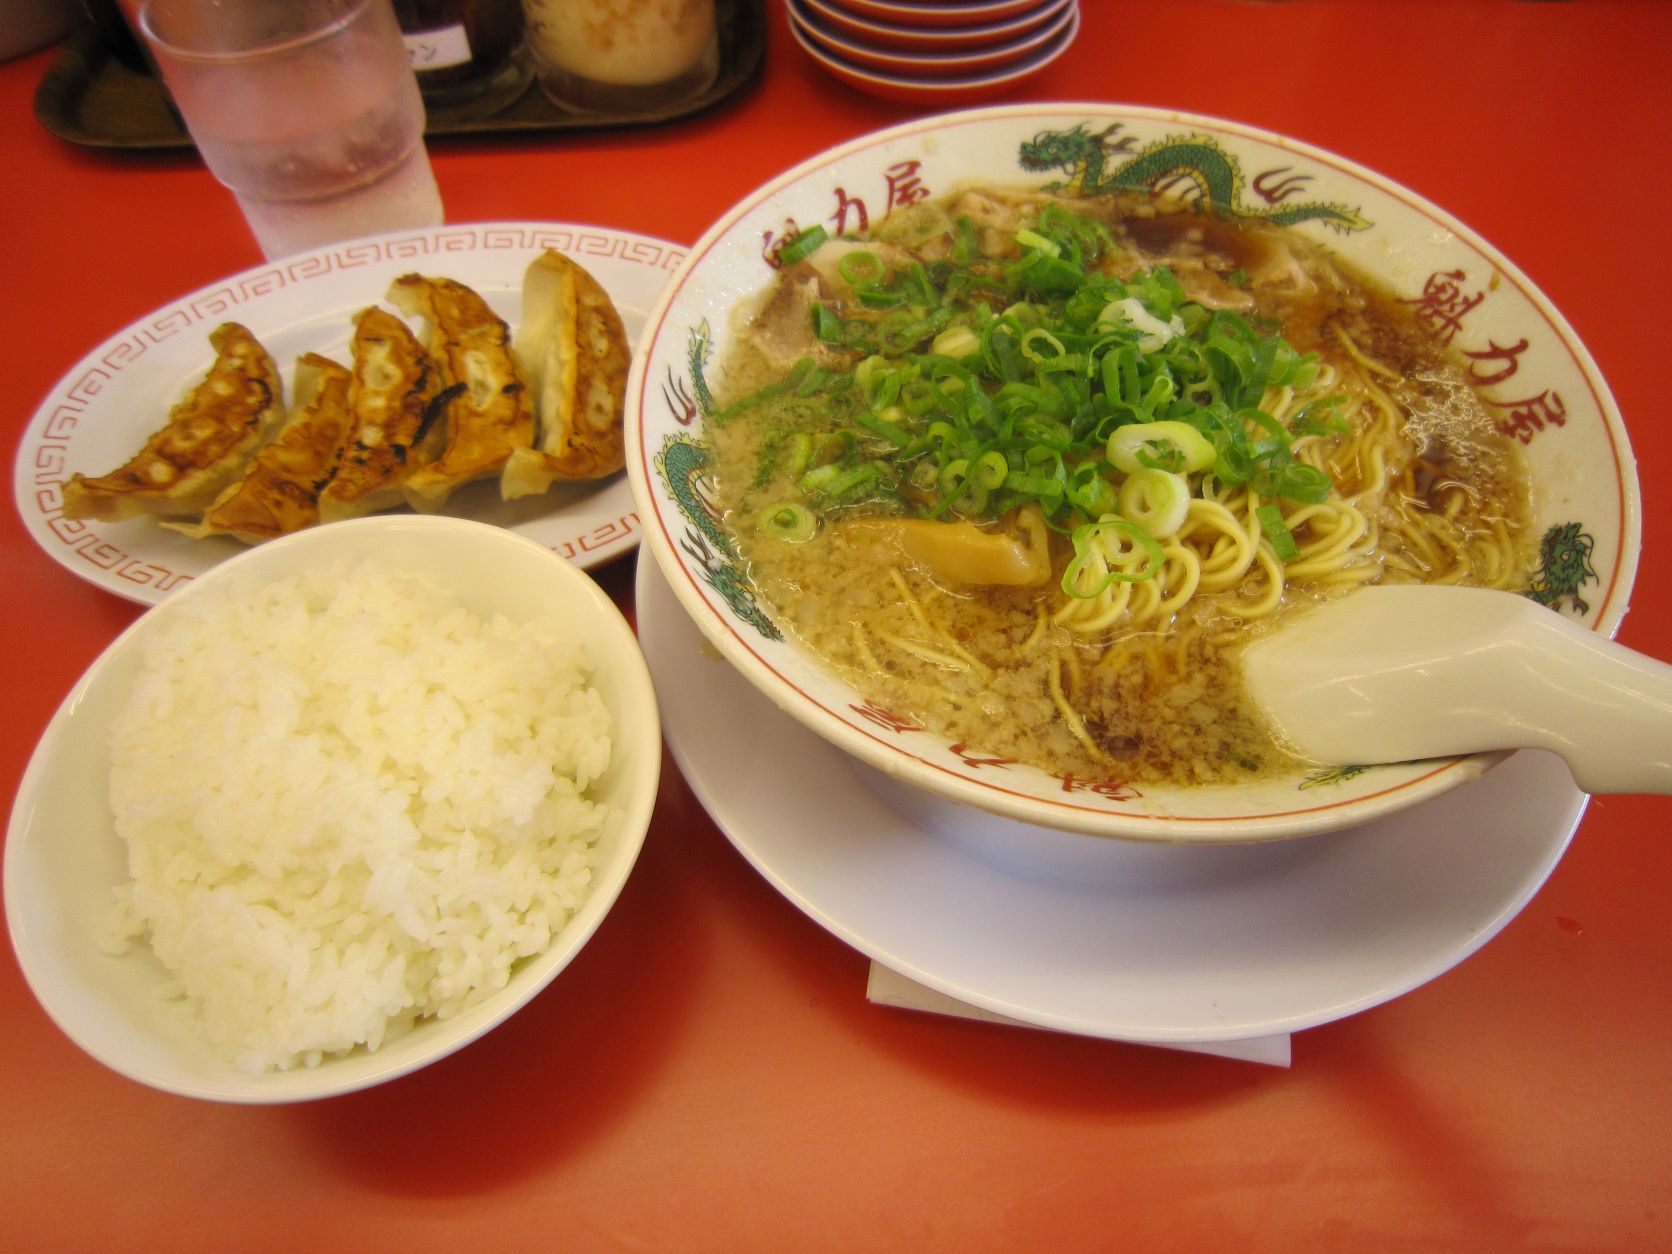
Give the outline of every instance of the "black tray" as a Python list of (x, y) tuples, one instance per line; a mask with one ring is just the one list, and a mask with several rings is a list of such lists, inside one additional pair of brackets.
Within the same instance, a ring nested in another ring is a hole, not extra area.
[[(193, 144), (156, 77), (119, 62), (97, 29), (87, 25), (69, 36), (35, 92), (35, 114), (47, 131), (71, 143), (107, 149), (156, 150), (191, 148)], [(721, 62), (715, 83), (699, 95), (646, 114), (569, 113), (552, 104), (540, 90), (523, 79), (513, 98), (491, 95), (472, 103), (446, 107), (428, 106), (426, 136), (511, 134), (656, 125), (693, 115), (722, 102), (758, 79), (765, 52), (765, 23), (761, 0), (716, 0)]]

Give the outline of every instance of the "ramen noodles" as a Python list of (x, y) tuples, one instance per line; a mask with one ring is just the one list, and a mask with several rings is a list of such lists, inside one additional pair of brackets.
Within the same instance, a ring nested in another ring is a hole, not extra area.
[(748, 315), (708, 422), (716, 497), (757, 589), (779, 623), (883, 711), (935, 730), (983, 755), (1092, 779), (1225, 783), (1296, 767), (1250, 706), (1236, 672), (1239, 649), (1295, 608), (1370, 581), (1429, 581), (1524, 589), (1531, 556), (1527, 476), (1458, 368), (1421, 328), (1408, 305), (1294, 231), (1161, 208), (1147, 198), (1060, 199), (1047, 193), (974, 189), (898, 212), (868, 238), (825, 239), (817, 227), (784, 246), (778, 279)]

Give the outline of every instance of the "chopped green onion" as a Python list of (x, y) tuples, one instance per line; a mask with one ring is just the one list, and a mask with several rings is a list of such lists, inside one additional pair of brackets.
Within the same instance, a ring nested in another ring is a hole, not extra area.
[(1286, 563), (1298, 556), (1298, 546), (1278, 507), (1274, 504), (1264, 504), (1255, 510), (1256, 517), (1278, 560)]
[(895, 276), (904, 287), (908, 288), (915, 303), (929, 306), (937, 304), (939, 300), (939, 294), (926, 268), (919, 262), (914, 261), (909, 269), (897, 271)]
[(1254, 469), (1253, 458), (1245, 443), (1228, 442), (1218, 450), (1213, 468), (1213, 475), (1223, 483), (1232, 486), (1240, 486), (1248, 481)]
[(790, 238), (778, 252), (778, 259), (781, 266), (786, 267), (792, 266), (809, 256), (828, 240), (828, 234), (822, 225), (815, 225)]
[(978, 354), (982, 348), (982, 339), (972, 328), (962, 325), (948, 327), (939, 333), (931, 344), (929, 351), (933, 354), (960, 359)]
[[(888, 417), (870, 412), (860, 412), (855, 419), (861, 426), (898, 447), (904, 448), (912, 442), (912, 436), (897, 423)], [(899, 414), (905, 414), (902, 409)]]
[(939, 476), (938, 486), (942, 494), (941, 506), (968, 516), (981, 516), (990, 494), (990, 489), (977, 480), (970, 462), (959, 457), (944, 467)]
[(800, 503), (786, 502), (774, 506), (760, 513), (758, 524), (763, 531), (782, 541), (793, 543), (804, 542), (812, 537), (816, 529), (816, 519), (812, 511)]
[(1085, 281), (1085, 275), (1079, 267), (1061, 258), (1041, 253), (1034, 253), (1027, 256), (1013, 272), (1025, 290), (1042, 295), (1066, 295), (1076, 290)]
[(837, 261), (837, 271), (841, 278), (851, 286), (857, 288), (881, 281), (886, 273), (883, 262), (876, 254), (866, 250), (856, 250), (845, 254)]
[(1030, 248), (1047, 255), (1055, 257), (1060, 255), (1061, 251), (1060, 247), (1050, 239), (1032, 230), (1024, 229), (1017, 232), (1015, 237), (1017, 242), (1025, 248)]
[(750, 409), (766, 403), (787, 392), (791, 392), (798, 388), (815, 366), (810, 356), (799, 359), (784, 377), (766, 385), (756, 392), (746, 396), (710, 416), (708, 421), (721, 424)]
[(824, 390), (836, 376), (830, 371), (821, 366), (814, 365), (804, 376), (801, 382), (793, 391), (798, 398), (806, 398)]
[(1236, 419), (1249, 427), (1264, 431), (1267, 438), (1256, 442), (1255, 449), (1257, 454), (1267, 456), (1279, 450), (1286, 451), (1293, 441), (1292, 435), (1275, 417), (1258, 408), (1243, 408), (1236, 413)]
[(789, 441), (784, 465), (786, 474), (793, 478), (802, 474), (810, 461), (813, 445), (812, 438), (809, 433), (803, 431), (792, 434)]
[(805, 473), (799, 480), (797, 484), (801, 491), (811, 496), (821, 493), (842, 473), (840, 465), (832, 462), (817, 466)]
[[(1134, 523), (1122, 518), (1106, 517), (1094, 522), (1077, 527), (1072, 535), (1075, 552), (1062, 576), (1061, 585), (1065, 594), (1076, 599), (1087, 600), (1097, 598), (1114, 582), (1142, 582), (1157, 575), (1166, 563), (1165, 553), (1158, 541)], [(1107, 562), (1108, 555), (1099, 551), (1103, 548), (1102, 541), (1105, 535), (1121, 536), (1130, 541), (1135, 548), (1143, 550), (1147, 559), (1145, 565), (1135, 572), (1109, 568), (1095, 588), (1083, 589), (1079, 587), (1081, 573), (1094, 556), (1102, 556)]]
[(979, 486), (988, 490), (993, 490), (1002, 486), (1009, 472), (1009, 465), (1003, 454), (995, 450), (988, 450), (977, 459), (971, 472), (971, 478)]
[(1196, 473), (1214, 465), (1218, 452), (1210, 441), (1190, 424), (1174, 419), (1120, 426), (1109, 437), (1106, 448), (1107, 459), (1119, 470), (1131, 474), (1144, 467), (1153, 467), (1178, 473)]
[(1248, 378), (1244, 384), (1244, 397), (1257, 405), (1272, 381), (1277, 358), (1277, 351), (1282, 342), (1274, 337), (1263, 337), (1255, 344)]
[(857, 288), (856, 294), (859, 303), (866, 308), (878, 309), (899, 307), (906, 303), (906, 295), (903, 291), (872, 287)]
[(933, 386), (921, 379), (909, 379), (901, 384), (899, 392), (899, 403), (908, 416), (920, 416), (926, 413), (933, 407), (935, 396)]
[(1102, 474), (1103, 464), (1094, 462), (1086, 462), (1077, 467), (1071, 476), (1068, 491), (1069, 502), (1088, 518), (1098, 518), (1115, 510), (1118, 503), (1115, 489)]
[(840, 503), (853, 500), (883, 477), (878, 467), (871, 462), (839, 472), (821, 488), (822, 495), (834, 502)]
[(1317, 504), (1327, 499), (1333, 485), (1325, 471), (1304, 463), (1291, 463), (1277, 467), (1255, 478), (1256, 487), (1268, 495), (1277, 496), (1303, 504)]
[(1120, 514), (1156, 538), (1164, 539), (1172, 536), (1182, 527), (1187, 517), (1190, 498), (1190, 484), (1183, 475), (1160, 469), (1144, 467), (1132, 472), (1121, 485), (1118, 498)]
[(817, 335), (821, 344), (839, 344), (843, 339), (843, 331), (840, 318), (834, 314), (823, 304), (813, 304), (813, 334)]
[(1332, 395), (1308, 404), (1295, 414), (1290, 423), (1291, 430), (1297, 435), (1345, 435), (1350, 428), (1348, 423), (1335, 412), (1344, 401), (1344, 396)]
[(1028, 330), (1021, 336), (1020, 349), (1023, 356), (1036, 363), (1062, 356), (1065, 352), (1063, 342), (1050, 332), (1042, 328), (1036, 327)]
[(879, 355), (871, 355), (862, 360), (854, 369), (854, 379), (870, 401), (875, 401), (872, 391), (873, 384), (883, 372), (892, 372), (895, 368), (887, 359)]
[[(857, 362), (844, 368), (803, 359), (781, 380), (714, 416), (717, 423), (750, 406), (766, 406), (781, 435), (762, 450), (769, 482), (798, 485), (814, 511), (874, 501), (930, 519), (953, 515), (986, 521), (1031, 504), (1059, 534), (1112, 523), (1092, 533), (1092, 569), (1118, 565), (1125, 578), (1150, 577), (1161, 569), (1160, 543), (1179, 529), (1204, 475), (1226, 489), (1246, 486), (1267, 502), (1322, 502), (1334, 489), (1328, 474), (1295, 457), (1297, 438), (1340, 433), (1335, 400), (1312, 402), (1287, 425), (1259, 406), (1272, 388), (1303, 390), (1317, 378), (1320, 361), (1273, 334), (1268, 322), (1196, 303), (1164, 266), (1116, 277), (1099, 262), (1116, 247), (1108, 226), (1051, 202), (1016, 234), (1008, 258), (982, 257), (979, 245), (997, 234), (964, 218), (953, 221), (950, 256), (897, 264), (870, 245), (832, 250), (831, 272), (853, 288), (847, 304), (815, 303), (811, 338)], [(831, 238), (820, 226), (794, 236), (779, 252), (792, 265)], [(1111, 525), (1134, 525), (1147, 541)]]
[(850, 431), (843, 430), (823, 434), (815, 440), (810, 460), (820, 466), (839, 461), (854, 449), (855, 442), (854, 437)]
[(914, 465), (908, 477), (909, 484), (923, 493), (932, 492), (937, 485), (939, 477), (939, 469), (933, 461), (923, 460)]

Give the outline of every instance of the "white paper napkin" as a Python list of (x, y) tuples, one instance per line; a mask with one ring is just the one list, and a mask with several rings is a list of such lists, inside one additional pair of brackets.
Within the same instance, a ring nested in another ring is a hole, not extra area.
[[(957, 1000), (912, 980), (873, 960), (870, 966), (866, 997), (875, 1004), (1038, 1030), (1035, 1025), (1009, 1018)], [(1208, 1054), (1284, 1068), (1291, 1066), (1291, 1034), (1283, 1034), (1227, 1041), (1195, 1043), (1132, 1041), (1126, 1043)]]

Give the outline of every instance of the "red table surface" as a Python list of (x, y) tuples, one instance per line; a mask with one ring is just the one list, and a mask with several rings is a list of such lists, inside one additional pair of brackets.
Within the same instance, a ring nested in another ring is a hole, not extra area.
[[(364, 1093), (297, 1107), (251, 1108), (191, 1102), (130, 1083), (80, 1053), (39, 1010), (7, 948), (0, 962), (0, 1245), (12, 1249), (745, 1249), (1195, 1248), (1672, 1249), (1672, 933), (1663, 901), (1672, 878), (1672, 810), (1655, 798), (1598, 799), (1553, 878), (1503, 933), (1453, 971), (1388, 1004), (1296, 1037), (1292, 1070), (887, 1010), (864, 1000), (867, 961), (782, 899), (727, 843), (670, 763), (642, 860), (612, 915), (572, 966), (520, 1015), (436, 1067)], [(1672, 659), (1672, 595), (1659, 567), (1672, 550), (1660, 489), (1672, 479), (1668, 397), (1672, 83), (1672, 6), (1653, 3), (1086, 0), (1078, 44), (1010, 99), (1102, 100), (1203, 111), (1284, 132), (1357, 160), (1421, 192), (1492, 240), (1564, 310), (1610, 382), (1630, 430), (1645, 487), (1644, 561), (1623, 643)], [(31, 99), (49, 53), (0, 65), (5, 144), (2, 431), (10, 451), (42, 396), (87, 349), (166, 300), (260, 260), (231, 199), (190, 155), (105, 154), (63, 144), (36, 125)], [(749, 94), (702, 117), (651, 130), (431, 143), (450, 220), (548, 219), (606, 224), (690, 243), (742, 193), (821, 148), (915, 113), (839, 86), (801, 54), (773, 2), (764, 80)], [(40, 732), (72, 682), (139, 609), (74, 578), (39, 551), (10, 509), (0, 519), (5, 632), (0, 787), (12, 794)], [(633, 558), (598, 573), (614, 596), (631, 604)]]

